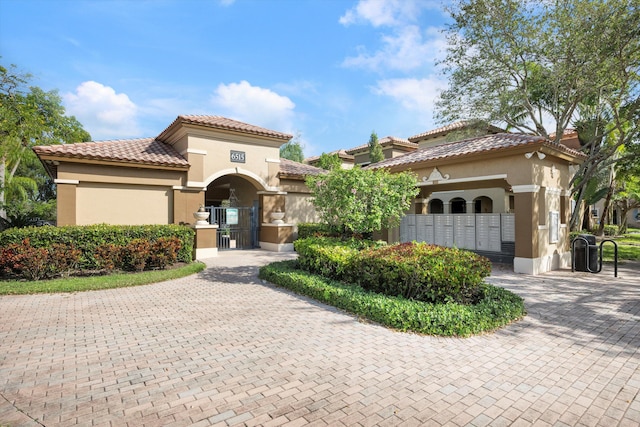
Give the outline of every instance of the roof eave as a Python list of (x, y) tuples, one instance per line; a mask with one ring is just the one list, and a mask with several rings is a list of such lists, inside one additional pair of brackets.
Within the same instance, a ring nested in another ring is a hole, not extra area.
[(188, 170), (191, 166), (188, 164), (179, 165), (177, 164), (155, 163), (119, 160), (110, 160), (84, 157), (64, 156), (48, 154), (39, 154), (38, 156), (41, 162), (47, 167), (45, 163), (52, 162), (58, 162), (77, 163), (97, 165), (104, 165), (124, 167), (130, 167), (150, 169), (171, 170)]

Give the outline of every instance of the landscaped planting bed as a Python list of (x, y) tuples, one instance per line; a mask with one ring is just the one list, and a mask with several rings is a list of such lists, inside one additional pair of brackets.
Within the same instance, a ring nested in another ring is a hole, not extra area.
[(118, 226), (96, 225), (98, 226), (36, 227), (8, 230), (0, 234), (0, 277), (17, 279), (36, 280), (80, 274), (101, 273), (116, 271), (142, 271), (146, 269), (163, 269), (177, 262), (190, 263), (193, 244), (193, 230), (187, 227), (171, 225), (153, 226)]
[(494, 330), (524, 316), (526, 312), (522, 298), (506, 290), (485, 283), (483, 279), (491, 274), (490, 260), (468, 251), (419, 243), (406, 243), (388, 246), (380, 242), (319, 237), (296, 240), (295, 247), (299, 255), (298, 260), (271, 264), (260, 269), (260, 278), (398, 330), (445, 336), (466, 336)]

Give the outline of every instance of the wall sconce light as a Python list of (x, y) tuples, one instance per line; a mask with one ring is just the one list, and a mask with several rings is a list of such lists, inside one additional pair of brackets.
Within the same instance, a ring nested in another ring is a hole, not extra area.
[(537, 151), (533, 152), (525, 153), (525, 157), (530, 160), (534, 153), (537, 154), (538, 158), (541, 160), (545, 158), (546, 156), (545, 154), (539, 151)]

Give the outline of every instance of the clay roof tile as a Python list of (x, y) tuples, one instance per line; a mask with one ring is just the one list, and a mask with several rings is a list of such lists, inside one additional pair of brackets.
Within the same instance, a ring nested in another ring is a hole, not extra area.
[(189, 168), (188, 161), (169, 145), (152, 138), (141, 138), (126, 140), (115, 140), (44, 146), (37, 146), (32, 149), (40, 156), (53, 156), (63, 158), (69, 158), (148, 165), (184, 168)]

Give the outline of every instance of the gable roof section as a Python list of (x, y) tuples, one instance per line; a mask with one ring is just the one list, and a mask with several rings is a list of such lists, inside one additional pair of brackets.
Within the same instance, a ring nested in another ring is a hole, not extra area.
[[(337, 154), (340, 159), (352, 162), (354, 161), (354, 156), (350, 154), (349, 154), (343, 149), (339, 149), (328, 153), (326, 153), (330, 155)], [(306, 163), (310, 164), (319, 160), (321, 156), (312, 156), (305, 159), (304, 158), (304, 163)]]
[(114, 163), (129, 164), (133, 166), (146, 166), (170, 168), (189, 169), (188, 161), (169, 145), (152, 138), (140, 138), (142, 139), (116, 140), (57, 145), (41, 146), (33, 147), (33, 151), (39, 156), (52, 175), (55, 175), (55, 171), (47, 160), (62, 160), (67, 159), (88, 160), (103, 163)]
[(220, 116), (210, 115), (179, 115), (156, 139), (163, 141), (170, 135), (174, 128), (181, 126), (183, 124), (197, 125), (215, 129), (231, 131), (274, 138), (287, 141), (291, 139), (293, 135), (280, 132), (245, 123)]
[(306, 164), (300, 163), (291, 160), (280, 158), (280, 164), (279, 177), (284, 178), (303, 179), (309, 175), (316, 175), (327, 172), (323, 169), (319, 168)]
[[(378, 141), (381, 146), (384, 147), (391, 145), (402, 146), (412, 148), (417, 148), (417, 144), (406, 139), (396, 137), (392, 136), (386, 136)], [(369, 149), (369, 144), (368, 143), (344, 150), (348, 153), (352, 155), (356, 153), (364, 151)]]
[(402, 166), (429, 161), (456, 158), (462, 157), (474, 154), (496, 152), (529, 145), (536, 146), (547, 146), (576, 158), (580, 159), (584, 155), (563, 145), (554, 143), (542, 137), (520, 134), (502, 133), (498, 133), (426, 148), (394, 158), (388, 159), (369, 166), (367, 168), (376, 168)]
[[(421, 140), (435, 138), (440, 136), (445, 135), (450, 132), (460, 130), (478, 122), (473, 120), (462, 120), (457, 122), (451, 123), (441, 127), (427, 131), (423, 133), (412, 136), (407, 139), (410, 141), (416, 143)], [(503, 133), (505, 129), (501, 129), (492, 125), (487, 125), (487, 131), (491, 133)]]

